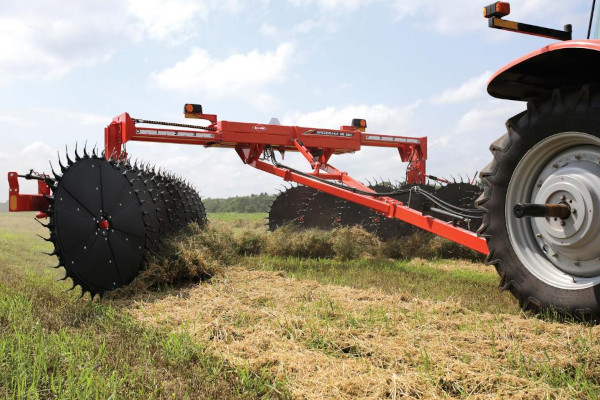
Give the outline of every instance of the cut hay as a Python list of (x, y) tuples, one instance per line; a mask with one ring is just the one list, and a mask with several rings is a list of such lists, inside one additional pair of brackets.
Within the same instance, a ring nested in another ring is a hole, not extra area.
[(600, 338), (598, 327), (542, 321), (522, 315), (497, 315), (471, 312), (452, 301), (438, 302), (412, 298), (402, 294), (385, 294), (377, 290), (363, 290), (289, 279), (277, 272), (253, 271), (233, 267), (211, 281), (153, 301), (136, 301), (129, 310), (139, 320), (177, 331), (186, 330), (199, 343), (218, 353), (229, 362), (256, 371), (265, 370), (286, 381), (294, 397), (301, 399), (457, 398), (585, 398), (582, 385), (577, 385), (583, 377), (599, 376)]

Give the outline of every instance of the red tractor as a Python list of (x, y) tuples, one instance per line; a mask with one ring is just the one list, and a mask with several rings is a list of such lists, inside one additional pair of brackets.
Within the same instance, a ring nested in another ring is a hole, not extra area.
[[(220, 121), (216, 115), (205, 114), (200, 105), (186, 104), (184, 110), (186, 117), (208, 121), (204, 126), (135, 119), (124, 113), (114, 119), (105, 130), (105, 148), (101, 154), (85, 149), (66, 159), (53, 174), (8, 174), (10, 185), (9, 211), (38, 211), (38, 217), (49, 217), (50, 238), (60, 267), (65, 267), (67, 277), (93, 296), (130, 283), (144, 266), (146, 253), (158, 250), (163, 239), (189, 222), (205, 223), (206, 215), (200, 198), (192, 187), (175, 176), (132, 162), (124, 147), (128, 141), (168, 142), (234, 149), (243, 163), (297, 184), (277, 198), (270, 212), (269, 225), (273, 229), (285, 223), (320, 227), (361, 224), (384, 238), (401, 237), (420, 227), (487, 255), (486, 262), (494, 265), (501, 278), (501, 287), (510, 290), (524, 310), (549, 311), (595, 319), (600, 317), (600, 92), (594, 67), (600, 64), (600, 40), (571, 40), (571, 26), (556, 30), (505, 20), (510, 11), (508, 3), (498, 2), (483, 8), (490, 27), (557, 39), (561, 41), (530, 53), (499, 70), (488, 83), (488, 93), (497, 98), (527, 102), (527, 110), (507, 120), (507, 132), (490, 146), (494, 160), (479, 173), (484, 190), (473, 181), (449, 182), (426, 174), (427, 139), (368, 133), (365, 119), (357, 119), (337, 130), (267, 124)], [(357, 152), (363, 146), (394, 147), (407, 165), (406, 181), (400, 185), (365, 185), (329, 164), (332, 155)], [(290, 150), (302, 154), (311, 168), (303, 172), (282, 164), (280, 155)], [(39, 180), (38, 195), (19, 194), (18, 177)]]

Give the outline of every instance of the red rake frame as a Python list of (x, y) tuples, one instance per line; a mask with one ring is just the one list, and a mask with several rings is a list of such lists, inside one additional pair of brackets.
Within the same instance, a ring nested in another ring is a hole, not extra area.
[[(390, 218), (396, 218), (485, 254), (489, 252), (485, 239), (479, 238), (476, 234), (407, 207), (402, 202), (386, 196), (372, 196), (353, 191), (376, 193), (344, 172), (328, 164), (332, 155), (358, 151), (364, 146), (389, 147), (397, 149), (403, 162), (408, 162), (407, 177), (408, 184), (424, 184), (426, 180), (427, 136), (418, 138), (365, 133), (363, 128), (343, 125), (339, 130), (265, 124), (218, 121), (216, 114), (186, 114), (186, 117), (208, 120), (211, 125), (194, 129), (174, 129), (159, 127), (149, 127), (141, 120), (135, 121), (126, 112), (115, 118), (105, 130), (105, 150), (107, 157), (116, 159), (127, 156), (123, 152), (123, 145), (129, 141), (143, 141), (203, 145), (209, 147), (234, 148), (244, 164), (280, 177), (287, 181), (292, 181), (370, 208)], [(260, 158), (267, 147), (281, 151), (299, 151), (310, 164), (311, 172), (303, 173), (275, 164), (264, 162)], [(343, 182), (347, 188), (330, 184), (324, 180)]]
[[(390, 197), (364, 194), (376, 192), (329, 164), (332, 155), (359, 151), (362, 146), (388, 147), (397, 149), (403, 162), (408, 162), (407, 177), (408, 184), (424, 184), (426, 180), (427, 136), (418, 138), (365, 133), (363, 127), (343, 126), (338, 130), (264, 124), (218, 121), (216, 115), (186, 113), (186, 117), (208, 120), (211, 125), (204, 127), (132, 119), (126, 112), (118, 116), (105, 128), (105, 158), (115, 160), (128, 158), (123, 146), (130, 141), (141, 141), (201, 145), (208, 147), (234, 148), (244, 164), (280, 177), (287, 181), (292, 181), (370, 208), (389, 218), (396, 218), (485, 254), (489, 253), (486, 241), (474, 233), (417, 211)], [(16, 172), (9, 174), (10, 194), (10, 211), (41, 211), (40, 217), (47, 210), (48, 202), (43, 196), (50, 193), (48, 186), (40, 180), (39, 195), (19, 195)], [(309, 163), (311, 171), (305, 173), (288, 168), (276, 163), (270, 164), (260, 159), (266, 149), (300, 152)], [(148, 125), (170, 125), (170, 128), (158, 127)], [(332, 183), (336, 181), (343, 183), (345, 187)]]

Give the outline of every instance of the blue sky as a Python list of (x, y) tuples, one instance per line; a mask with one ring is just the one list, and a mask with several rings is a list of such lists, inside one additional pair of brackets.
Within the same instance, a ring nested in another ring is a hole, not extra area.
[[(29, 0), (0, 2), (0, 171), (48, 170), (48, 161), (56, 162), (56, 151), (76, 142), (103, 145), (103, 129), (114, 116), (126, 111), (138, 118), (181, 122), (184, 102), (201, 103), (206, 113), (216, 113), (223, 120), (267, 123), (274, 116), (286, 124), (335, 128), (357, 118), (366, 118), (371, 132), (429, 137), (428, 172), (440, 176), (472, 175), (489, 162), (488, 145), (504, 131), (504, 120), (524, 109), (523, 103), (494, 100), (486, 94), (485, 84), (493, 72), (514, 59), (553, 41), (490, 29), (482, 16), (482, 1), (352, 0), (110, 0), (70, 2), (62, 0)], [(130, 143), (128, 153), (176, 172), (195, 184), (202, 196), (217, 197), (277, 191), (283, 182), (242, 164), (234, 151), (191, 146)], [(591, 1), (528, 0), (511, 2), (512, 13), (507, 19), (558, 28), (572, 22), (575, 38), (585, 38)], [(332, 164), (359, 178), (403, 179), (405, 168), (394, 150), (364, 148), (361, 152), (332, 158)], [(9, 198), (6, 177), (0, 180), (0, 202)], [(303, 165), (290, 154), (285, 160), (296, 166)]]

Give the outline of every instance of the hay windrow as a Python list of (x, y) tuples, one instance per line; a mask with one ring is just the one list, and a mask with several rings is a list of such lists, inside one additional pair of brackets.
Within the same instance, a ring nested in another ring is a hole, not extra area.
[(597, 361), (600, 357), (599, 328), (543, 321), (524, 316), (498, 315), (472, 312), (451, 301), (439, 302), (412, 298), (402, 294), (385, 294), (375, 289), (363, 290), (290, 279), (278, 272), (252, 271), (233, 267), (210, 281), (185, 290), (185, 295), (179, 294), (152, 301), (137, 301), (130, 310), (135, 317), (147, 323), (161, 325), (174, 330), (187, 330), (200, 343), (216, 351), (235, 365), (247, 365), (254, 370), (265, 369), (287, 382), (294, 396), (303, 399), (347, 399), (463, 397), (482, 398), (570, 398), (583, 396), (577, 388), (561, 387), (561, 374), (597, 376), (600, 371)]
[(237, 244), (229, 230), (210, 226), (202, 227), (194, 222), (180, 232), (167, 240), (161, 248), (158, 254), (150, 254), (147, 268), (140, 273), (130, 285), (105, 294), (110, 298), (127, 297), (145, 292), (152, 289), (168, 286), (193, 283), (208, 279), (222, 272), (224, 268), (232, 264), (237, 258), (239, 250)]

